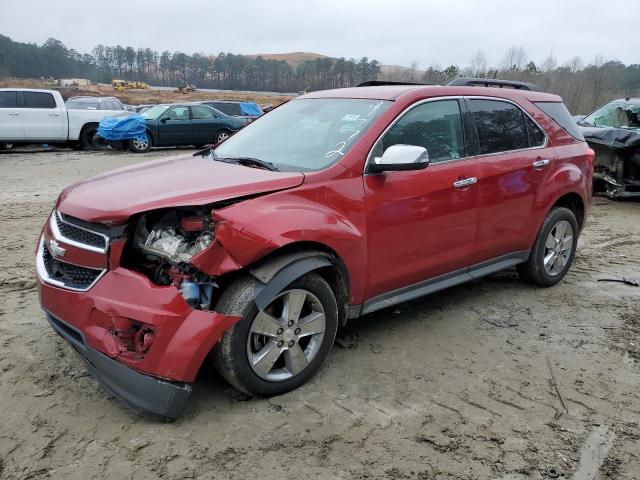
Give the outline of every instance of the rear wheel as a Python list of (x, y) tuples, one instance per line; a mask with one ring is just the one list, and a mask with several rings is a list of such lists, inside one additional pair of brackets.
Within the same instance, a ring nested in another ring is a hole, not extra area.
[(11, 143), (0, 143), (0, 150), (8, 150), (12, 148), (13, 148), (13, 144)]
[(281, 394), (296, 388), (308, 381), (318, 370), (328, 355), (335, 338), (338, 322), (338, 312), (336, 298), (328, 283), (318, 274), (311, 272), (296, 280), (271, 299), (264, 310), (259, 310), (254, 302), (259, 283), (254, 278), (241, 279), (226, 290), (216, 307), (216, 311), (244, 317), (226, 333), (212, 354), (216, 369), (234, 387), (249, 394), (267, 396)]
[(97, 131), (97, 126), (91, 125), (84, 128), (83, 129), (80, 136), (80, 143), (83, 149), (95, 149), (99, 147), (99, 145), (95, 138)]
[(563, 207), (554, 207), (549, 213), (544, 222), (535, 241), (530, 257), (527, 262), (518, 265), (517, 269), (520, 276), (526, 280), (541, 286), (553, 286), (563, 279), (570, 267), (574, 258), (578, 239), (579, 229), (575, 214), (570, 210)]
[(143, 153), (149, 151), (151, 147), (151, 140), (147, 132), (144, 136), (145, 137), (135, 138), (129, 141), (129, 146), (130, 150), (136, 153)]
[(229, 132), (225, 130), (218, 132), (215, 138), (215, 144), (219, 144), (227, 139), (231, 136), (230, 132)]

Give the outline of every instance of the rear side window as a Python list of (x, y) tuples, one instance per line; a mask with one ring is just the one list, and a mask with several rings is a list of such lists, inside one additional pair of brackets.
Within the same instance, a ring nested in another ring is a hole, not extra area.
[(241, 115), (240, 109), (238, 105), (233, 103), (211, 103), (209, 105), (227, 115)]
[(478, 132), (481, 154), (487, 154), (529, 148), (529, 138), (525, 121), (525, 115), (519, 108), (512, 104), (507, 102), (491, 100), (470, 100), (470, 106)]
[(17, 92), (13, 91), (0, 91), (0, 108), (17, 108)]
[(460, 158), (465, 156), (463, 130), (458, 100), (444, 100), (424, 103), (413, 108), (395, 123), (382, 139), (383, 151), (393, 145), (401, 144), (421, 146), (426, 148), (431, 162), (437, 162)]
[(55, 109), (56, 105), (55, 100), (52, 94), (47, 93), (43, 92), (34, 92), (22, 91), (23, 104), (23, 108), (32, 108), (51, 109)]
[(203, 106), (193, 106), (192, 108), (191, 106), (192, 114), (192, 118), (195, 119), (202, 119), (215, 118), (215, 115), (213, 111)]
[(565, 105), (561, 102), (534, 102), (537, 107), (539, 108), (566, 132), (577, 140), (584, 141), (584, 138), (579, 128), (571, 116)]
[(545, 135), (543, 132), (531, 118), (526, 115), (524, 115), (526, 125), (529, 138), (529, 147), (540, 147), (544, 145), (545, 141)]

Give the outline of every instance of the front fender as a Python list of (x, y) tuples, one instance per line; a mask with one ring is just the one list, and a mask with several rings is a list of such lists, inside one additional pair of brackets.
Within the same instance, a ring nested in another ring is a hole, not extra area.
[[(203, 272), (217, 276), (252, 265), (256, 261), (281, 248), (298, 243), (322, 245), (335, 252), (345, 265), (350, 279), (349, 304), (361, 303), (364, 292), (366, 265), (366, 240), (364, 234), (364, 208), (352, 202), (362, 202), (361, 198), (329, 197), (321, 194), (322, 189), (316, 188), (305, 191), (285, 191), (239, 203), (214, 213), (215, 228), (215, 240), (211, 247), (192, 258), (191, 263)], [(322, 196), (326, 203), (322, 203), (306, 196), (311, 193)], [(350, 214), (345, 214), (345, 205)], [(336, 201), (342, 207), (337, 209)]]

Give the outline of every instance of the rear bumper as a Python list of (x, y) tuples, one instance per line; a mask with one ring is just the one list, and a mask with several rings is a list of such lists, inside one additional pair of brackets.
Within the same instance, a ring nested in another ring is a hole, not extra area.
[(82, 332), (46, 311), (47, 319), (54, 330), (70, 344), (77, 352), (84, 362), (87, 368), (96, 378), (104, 389), (134, 410), (147, 415), (162, 419), (173, 419), (178, 417), (183, 413), (192, 392), (192, 388), (190, 384), (179, 382), (171, 382), (140, 373), (87, 346)]

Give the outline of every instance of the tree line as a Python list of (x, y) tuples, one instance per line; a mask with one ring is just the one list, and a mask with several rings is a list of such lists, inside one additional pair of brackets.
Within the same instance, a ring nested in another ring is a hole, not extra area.
[(41, 45), (15, 42), (8, 37), (0, 35), (0, 76), (31, 78), (38, 77), (71, 78), (78, 77), (108, 83), (114, 78), (142, 80), (155, 85), (174, 86), (182, 79), (199, 87), (238, 90), (293, 92), (352, 86), (367, 80), (385, 80), (434, 84), (443, 84), (453, 78), (467, 76), (518, 80), (538, 84), (543, 90), (561, 95), (572, 113), (583, 114), (615, 98), (640, 95), (640, 64), (627, 65), (615, 60), (606, 60), (599, 55), (586, 64), (579, 56), (562, 63), (552, 54), (539, 63), (530, 58), (523, 47), (510, 47), (497, 65), (489, 65), (485, 53), (479, 49), (466, 66), (450, 65), (445, 68), (433, 64), (422, 70), (418, 70), (418, 63), (414, 61), (409, 68), (382, 69), (378, 60), (321, 57), (303, 62), (295, 68), (285, 61), (227, 53), (211, 56), (200, 53), (189, 55), (182, 52), (158, 52), (148, 48), (97, 45), (90, 54), (70, 49), (58, 40), (51, 38)]
[(397, 81), (413, 81), (431, 84), (443, 84), (454, 78), (462, 76), (484, 78), (496, 78), (521, 81), (536, 84), (544, 91), (560, 95), (570, 111), (574, 114), (586, 114), (605, 103), (617, 98), (640, 97), (640, 64), (626, 65), (616, 60), (606, 60), (598, 54), (587, 64), (581, 57), (576, 56), (562, 63), (551, 53), (538, 64), (530, 58), (526, 50), (519, 45), (508, 48), (498, 65), (489, 65), (485, 53), (479, 49), (470, 60), (469, 65), (462, 67), (451, 65), (444, 68), (437, 65), (430, 65), (424, 70), (418, 70), (418, 62), (412, 62), (408, 69), (397, 69), (390, 72), (387, 78)]
[(148, 48), (97, 45), (90, 54), (81, 54), (75, 50), (67, 48), (61, 41), (51, 38), (41, 45), (14, 42), (8, 37), (0, 35), (0, 76), (26, 77), (85, 78), (99, 82), (109, 82), (114, 78), (145, 81), (159, 86), (174, 86), (181, 80), (193, 83), (202, 88), (291, 92), (351, 86), (367, 80), (375, 80), (380, 72), (380, 62), (363, 57), (359, 60), (353, 59), (321, 57), (301, 63), (294, 69), (287, 61), (224, 53), (214, 56), (197, 53), (190, 55), (180, 52), (158, 52)]

